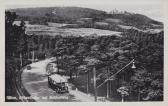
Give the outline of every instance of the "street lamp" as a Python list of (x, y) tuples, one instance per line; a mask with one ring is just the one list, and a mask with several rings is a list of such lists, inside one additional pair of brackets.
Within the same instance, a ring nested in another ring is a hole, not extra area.
[[(118, 71), (111, 76), (109, 77), (102, 83), (95, 88), (96, 94), (95, 92), (95, 97), (97, 100), (97, 88), (101, 87), (104, 83), (108, 82), (108, 80), (114, 80), (114, 77), (127, 67), (131, 65), (132, 64), (131, 68), (134, 69), (136, 68), (135, 64), (135, 60), (134, 59), (131, 61), (126, 65)], [(107, 96), (108, 98), (108, 95)]]
[(136, 68), (135, 64), (135, 60), (133, 58), (132, 67), (130, 68), (135, 69)]

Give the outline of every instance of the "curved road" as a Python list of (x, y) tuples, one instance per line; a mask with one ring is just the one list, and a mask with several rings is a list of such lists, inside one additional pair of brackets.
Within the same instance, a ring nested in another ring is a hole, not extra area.
[(31, 99), (26, 99), (21, 97), (27, 97), (25, 96), (29, 97), (30, 96), (26, 90), (25, 89), (22, 83), (21, 79), (21, 75), (23, 71), (25, 68), (24, 66), (19, 72), (18, 69), (15, 73), (15, 76), (13, 80), (14, 86), (16, 90), (18, 97), (18, 101), (27, 102), (35, 102), (35, 100)]
[(33, 62), (30, 66), (33, 68), (30, 70), (24, 69), (22, 75), (22, 82), (25, 88), (31, 96), (34, 99), (38, 102), (47, 102), (51, 101), (66, 102), (81, 102), (79, 101), (86, 102), (92, 102), (94, 101), (94, 97), (86, 94), (77, 90), (72, 90), (72, 88), (71, 88), (73, 85), (69, 83), (69, 93), (61, 94), (59, 94), (54, 91), (48, 87), (48, 79), (46, 73), (46, 67), (48, 63), (54, 61), (50, 59), (46, 59), (46, 60), (41, 61), (34, 63)]

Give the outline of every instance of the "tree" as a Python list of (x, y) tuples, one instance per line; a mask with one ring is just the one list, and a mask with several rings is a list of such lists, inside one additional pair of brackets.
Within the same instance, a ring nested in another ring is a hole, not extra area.
[(151, 74), (148, 74), (146, 69), (142, 68), (141, 69), (137, 69), (135, 72), (134, 76), (131, 77), (132, 83), (131, 81), (132, 85), (131, 83), (132, 87), (132, 89), (136, 90), (136, 91), (138, 94), (138, 101), (141, 101), (142, 99), (142, 95), (144, 92), (143, 93), (144, 89), (146, 92), (147, 85), (150, 84), (151, 80), (152, 80), (150, 76), (149, 75)]
[(59, 73), (59, 69), (60, 65), (59, 67), (59, 62), (62, 57), (65, 53), (65, 48), (61, 47), (57, 47), (57, 49), (56, 47), (52, 53), (52, 55), (56, 57), (57, 66), (58, 70), (58, 74)]
[(19, 38), (19, 36), (17, 36), (17, 31), (18, 33), (17, 29), (18, 31), (18, 26), (14, 26), (13, 24), (14, 20), (18, 17), (17, 16), (15, 12), (5, 11), (5, 52), (6, 50), (5, 54), (6, 56), (10, 56), (13, 55), (13, 57), (16, 53), (17, 47), (17, 42)]
[(129, 96), (129, 89), (125, 86), (123, 86), (117, 89), (118, 94), (119, 92), (122, 98), (122, 102), (124, 102), (124, 97)]
[[(20, 65), (24, 65), (27, 61), (23, 61), (23, 54), (27, 53), (26, 52), (27, 46), (27, 38), (25, 34), (25, 30), (24, 23), (22, 20), (20, 26), (14, 25), (13, 24), (17, 16), (15, 12), (5, 11), (5, 89), (6, 89), (5, 93), (5, 97), (6, 101), (18, 101), (16, 100), (7, 100), (6, 98), (7, 96), (11, 96), (18, 97), (17, 95), (18, 95), (14, 86), (15, 86), (13, 82), (14, 81), (16, 76), (15, 76), (18, 69), (20, 69)], [(20, 60), (19, 62), (18, 58), (20, 56)], [(17, 54), (21, 54), (19, 55)]]
[(80, 67), (80, 62), (78, 58), (75, 57), (77, 56), (71, 55), (72, 56), (66, 55), (64, 55), (62, 59), (63, 60), (59, 62), (63, 62), (63, 64), (64, 64), (62, 68), (64, 69), (69, 73), (70, 79), (74, 78), (72, 77), (75, 72), (76, 78), (77, 78), (79, 70), (78, 69), (79, 65)]
[(163, 74), (160, 70), (159, 72), (150, 74), (150, 78), (152, 79), (150, 82), (148, 89), (145, 91), (144, 92), (146, 95), (145, 94), (143, 100), (147, 100), (150, 101), (148, 100), (155, 101), (162, 101), (163, 99)]
[[(35, 57), (35, 50), (37, 50), (37, 45), (34, 40), (35, 35), (31, 35), (30, 37), (29, 35), (28, 42), (28, 55), (30, 51), (30, 54), (32, 51), (32, 61), (34, 61)], [(29, 54), (28, 57), (29, 59)]]
[(19, 38), (17, 44), (17, 52), (19, 53), (20, 59), (20, 61), (21, 65), (20, 63), (21, 67), (23, 65), (22, 61), (23, 55), (24, 54), (27, 52), (27, 37), (25, 33), (25, 22), (23, 21), (21, 21), (20, 25), (20, 29), (19, 34), (20, 32)]

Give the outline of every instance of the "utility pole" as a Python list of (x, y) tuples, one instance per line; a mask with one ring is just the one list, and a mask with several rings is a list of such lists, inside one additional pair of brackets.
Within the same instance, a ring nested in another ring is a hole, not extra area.
[(89, 92), (89, 71), (87, 71), (87, 95)]
[(96, 80), (96, 70), (94, 66), (93, 70), (93, 74), (94, 84), (94, 88), (95, 98), (95, 102), (97, 102), (97, 93)]
[(109, 98), (109, 71), (107, 67), (107, 96), (105, 97)]
[(33, 63), (35, 59), (33, 58), (35, 58), (34, 55), (34, 51), (33, 49), (32, 56), (32, 61)]
[(22, 53), (20, 53), (20, 64), (21, 68), (23, 64), (22, 61)]

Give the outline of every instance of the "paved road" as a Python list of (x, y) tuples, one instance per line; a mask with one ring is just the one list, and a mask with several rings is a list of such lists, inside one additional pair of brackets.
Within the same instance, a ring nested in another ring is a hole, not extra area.
[(94, 97), (86, 94), (77, 90), (72, 90), (72, 84), (69, 84), (69, 93), (61, 94), (59, 94), (54, 91), (48, 87), (48, 82), (46, 74), (46, 67), (48, 63), (52, 61), (51, 59), (48, 59), (34, 63), (31, 64), (32, 69), (30, 70), (25, 69), (22, 74), (22, 82), (25, 88), (34, 99), (38, 102), (47, 102), (51, 101), (68, 102), (90, 102), (94, 101)]

